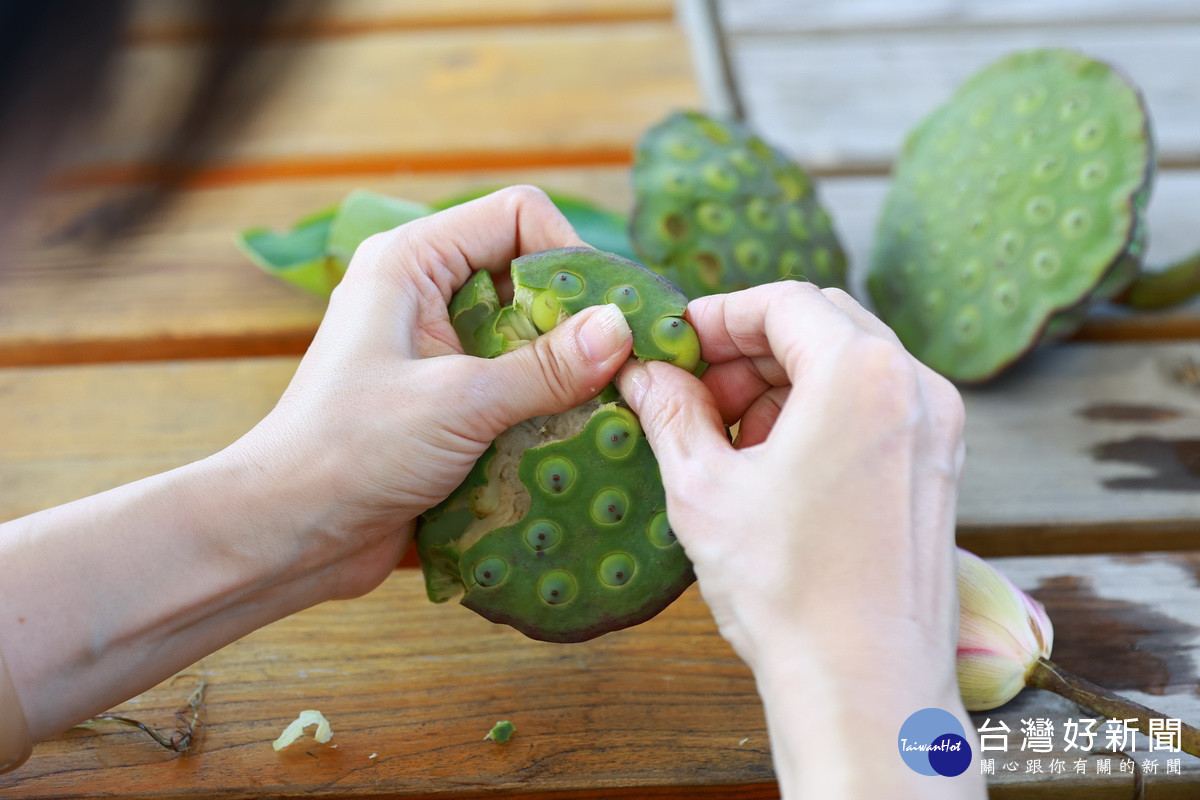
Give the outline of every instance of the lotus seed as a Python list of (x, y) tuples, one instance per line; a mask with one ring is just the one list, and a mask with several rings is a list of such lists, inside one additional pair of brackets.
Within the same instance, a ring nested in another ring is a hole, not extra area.
[(765, 198), (757, 197), (750, 200), (746, 208), (746, 217), (751, 226), (757, 230), (769, 233), (775, 231), (778, 227), (778, 219), (770, 203)]
[(955, 319), (954, 327), (957, 337), (963, 341), (969, 341), (973, 339), (979, 334), (981, 321), (979, 310), (974, 306), (966, 306), (960, 310)]
[(1064, 160), (1054, 155), (1048, 155), (1038, 160), (1034, 167), (1033, 177), (1035, 181), (1044, 183), (1055, 179), (1062, 172), (1064, 165)]
[(622, 459), (632, 453), (637, 443), (640, 427), (632, 414), (622, 409), (601, 423), (597, 429), (597, 448), (607, 457), (616, 460)]
[(584, 291), (584, 282), (581, 277), (570, 272), (560, 271), (554, 275), (551, 281), (551, 287), (554, 293), (558, 298), (565, 299), (576, 297)]
[(651, 335), (653, 342), (666, 352), (677, 354), (672, 362), (685, 369), (691, 370), (699, 363), (700, 353), (700, 345), (695, 331), (690, 324), (678, 317), (662, 317), (652, 326)]
[(810, 235), (808, 224), (801, 209), (793, 206), (788, 208), (786, 213), (788, 229), (794, 236), (800, 239), (808, 239)]
[(560, 541), (562, 536), (562, 531), (560, 525), (548, 520), (539, 520), (534, 522), (526, 528), (524, 538), (527, 545), (537, 551), (543, 551), (552, 547)]
[(1005, 315), (1013, 313), (1016, 309), (1018, 304), (1018, 290), (1016, 284), (1011, 281), (1003, 281), (994, 288), (992, 294), (993, 303), (995, 307), (1000, 313)]
[(1025, 206), (1025, 218), (1032, 224), (1040, 226), (1047, 224), (1054, 219), (1056, 209), (1054, 200), (1046, 195), (1036, 195), (1028, 200)]
[(1065, 237), (1072, 238), (1077, 238), (1087, 232), (1091, 224), (1091, 218), (1089, 212), (1083, 208), (1073, 208), (1065, 213), (1060, 223), (1060, 230)]
[(575, 595), (577, 586), (574, 577), (568, 572), (559, 570), (546, 573), (540, 580), (538, 584), (538, 592), (543, 601), (551, 605), (559, 605), (569, 602)]
[(1077, 183), (1081, 189), (1090, 190), (1100, 187), (1107, 179), (1109, 175), (1108, 165), (1104, 161), (1096, 159), (1088, 162), (1079, 169), (1077, 176)]
[(702, 145), (689, 137), (677, 136), (668, 141), (665, 145), (666, 151), (674, 158), (685, 161), (692, 161), (699, 157), (703, 150)]
[(651, 519), (647, 531), (648, 537), (652, 544), (661, 548), (671, 547), (678, 544), (675, 534), (670, 524), (665, 511), (657, 511)]
[(961, 265), (959, 269), (959, 280), (964, 289), (969, 292), (977, 290), (982, 285), (984, 278), (984, 269), (982, 263), (976, 259), (972, 259)]
[(538, 293), (531, 304), (530, 313), (530, 318), (539, 331), (544, 333), (556, 327), (563, 312), (562, 305), (552, 288)]
[(1096, 149), (1103, 143), (1106, 133), (1105, 127), (1097, 120), (1087, 120), (1078, 127), (1072, 140), (1077, 149), (1081, 151), (1090, 151)]
[(689, 234), (689, 227), (685, 219), (680, 214), (672, 213), (665, 216), (662, 220), (662, 231), (666, 238), (675, 241), (681, 241), (687, 238)]
[(564, 457), (553, 456), (542, 461), (537, 470), (537, 480), (542, 489), (552, 494), (562, 494), (568, 491), (576, 479), (576, 468)]
[(1019, 230), (1013, 229), (1006, 229), (998, 236), (996, 249), (998, 256), (1008, 262), (1014, 261), (1019, 255), (1024, 245), (1024, 236)]
[(729, 152), (728, 156), (729, 160), (737, 170), (747, 177), (755, 177), (759, 174), (760, 169), (754, 158), (744, 150), (736, 149)]
[(1070, 121), (1076, 118), (1085, 111), (1089, 103), (1089, 99), (1087, 95), (1082, 93), (1076, 93), (1066, 97), (1060, 106), (1059, 113), (1060, 118), (1064, 121)]
[(1031, 267), (1034, 274), (1038, 277), (1043, 279), (1052, 277), (1058, 270), (1061, 264), (1061, 260), (1057, 252), (1050, 248), (1043, 248), (1036, 251), (1031, 260)]
[(743, 270), (753, 275), (759, 274), (766, 269), (769, 258), (766, 246), (760, 239), (755, 238), (741, 241), (734, 247), (734, 257)]
[(734, 214), (727, 206), (712, 202), (702, 204), (697, 210), (696, 216), (699, 226), (709, 234), (720, 235), (729, 231), (733, 226), (735, 222)]
[(475, 565), (473, 572), (476, 582), (481, 586), (488, 588), (499, 585), (504, 579), (508, 570), (508, 564), (503, 558), (492, 556), (482, 560)]
[(610, 488), (599, 491), (593, 498), (590, 511), (592, 519), (602, 524), (609, 525), (615, 525), (623, 520), (628, 510), (629, 501), (626, 495), (618, 489)]
[(678, 196), (686, 196), (691, 194), (694, 186), (694, 182), (691, 176), (686, 172), (679, 170), (673, 170), (666, 175), (663, 181), (664, 188), (670, 194)]
[(599, 566), (599, 577), (604, 584), (615, 587), (624, 586), (632, 579), (635, 569), (635, 562), (628, 553), (620, 552), (610, 554), (601, 559)]
[(605, 297), (605, 302), (615, 304), (626, 314), (630, 313), (638, 309), (641, 304), (641, 299), (637, 291), (634, 287), (627, 285), (615, 287), (608, 291)]
[(733, 192), (738, 186), (738, 178), (731, 169), (720, 163), (713, 163), (705, 166), (702, 172), (702, 176), (706, 184), (713, 189), (725, 193)]

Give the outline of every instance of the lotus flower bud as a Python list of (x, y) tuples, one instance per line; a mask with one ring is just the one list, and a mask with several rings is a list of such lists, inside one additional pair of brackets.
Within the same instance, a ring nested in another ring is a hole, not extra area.
[(1018, 588), (1003, 574), (972, 553), (959, 549), (958, 586), (960, 608), (957, 668), (959, 688), (966, 708), (972, 711), (992, 709), (1009, 701), (1027, 685), (1030, 675), (1038, 661), (1049, 657), (1053, 642), (1053, 627), (1042, 605)]

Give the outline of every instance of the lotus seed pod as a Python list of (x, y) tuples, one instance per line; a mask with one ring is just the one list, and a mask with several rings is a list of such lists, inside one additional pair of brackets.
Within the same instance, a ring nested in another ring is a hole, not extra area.
[[(462, 603), (490, 620), (511, 625), (534, 639), (562, 642), (580, 641), (645, 621), (670, 604), (694, 579), (690, 564), (670, 527), (658, 467), (638, 420), (609, 385), (596, 399), (565, 413), (523, 422), (504, 432), (483, 455), (462, 484), (442, 503), (422, 516), (416, 540), (430, 598), (439, 603), (461, 594)], [(698, 367), (699, 347), (695, 332), (683, 318), (687, 299), (665, 279), (624, 258), (584, 248), (567, 248), (525, 256), (513, 262), (514, 305), (501, 308), (488, 274), (480, 272), (451, 299), (450, 317), (467, 351), (488, 357), (521, 345), (587, 306), (615, 302), (633, 329), (635, 356), (671, 361), (690, 370)]]
[(1045, 339), (1066, 335), (1081, 323), (1089, 301), (1114, 296), (1137, 275), (1145, 239), (1144, 212), (1151, 186), (1153, 150), (1148, 117), (1138, 91), (1110, 66), (1069, 50), (1045, 49), (1016, 53), (981, 70), (911, 132), (896, 167), (879, 225), (867, 282), (876, 310), (915, 356), (946, 376), (967, 383), (991, 379)]
[(786, 278), (811, 281), (823, 287), (846, 285), (845, 257), (828, 214), (817, 201), (812, 181), (802, 168), (739, 124), (716, 120), (696, 112), (675, 113), (646, 133), (637, 149), (634, 173), (636, 204), (630, 223), (631, 237), (640, 258), (679, 285), (690, 298), (741, 289)]

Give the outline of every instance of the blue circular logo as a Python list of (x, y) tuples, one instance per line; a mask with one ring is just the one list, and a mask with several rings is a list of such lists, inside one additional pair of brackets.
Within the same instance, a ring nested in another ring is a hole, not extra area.
[(927, 708), (918, 711), (908, 717), (899, 732), (898, 743), (900, 754), (906, 764), (917, 773), (924, 775), (953, 777), (961, 774), (970, 766), (972, 754), (963, 726), (953, 714), (938, 708)]

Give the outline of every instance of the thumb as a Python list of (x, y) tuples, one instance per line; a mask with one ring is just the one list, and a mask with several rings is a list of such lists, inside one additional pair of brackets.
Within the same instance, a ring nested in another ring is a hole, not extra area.
[(702, 382), (689, 372), (665, 362), (651, 361), (643, 363), (630, 363), (618, 374), (617, 385), (623, 397), (638, 417), (662, 470), (664, 481), (670, 483), (672, 474), (681, 471), (686, 460), (718, 453), (730, 447), (721, 418), (712, 394)]
[(495, 436), (507, 428), (531, 417), (563, 412), (592, 398), (612, 380), (617, 370), (631, 354), (632, 334), (623, 314), (615, 304), (586, 308), (573, 315), (547, 333), (514, 351), (484, 362), (486, 391), (471, 396), (477, 412), (492, 423)]

